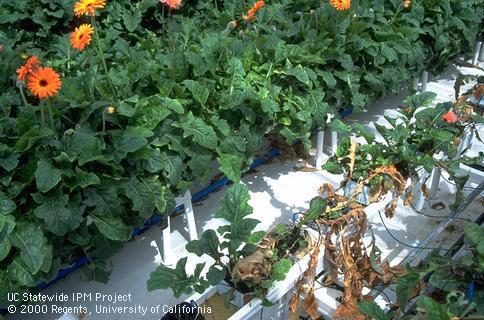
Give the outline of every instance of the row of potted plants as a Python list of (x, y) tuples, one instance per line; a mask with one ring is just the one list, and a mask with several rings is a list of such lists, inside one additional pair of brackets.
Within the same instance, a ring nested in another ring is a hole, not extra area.
[[(153, 0), (91, 1), (15, 1), (2, 4), (0, 23), (0, 92), (1, 115), (0, 124), (0, 305), (6, 305), (6, 293), (26, 291), (54, 277), (59, 267), (85, 255), (91, 259), (90, 278), (107, 281), (110, 266), (105, 259), (130, 238), (132, 227), (140, 225), (153, 214), (170, 214), (174, 205), (174, 195), (183, 192), (195, 181), (207, 181), (211, 174), (210, 163), (216, 159), (221, 170), (233, 181), (237, 181), (260, 148), (263, 134), (277, 131), (290, 142), (300, 138), (308, 149), (311, 129), (324, 123), (329, 113), (350, 107), (360, 108), (387, 92), (396, 91), (429, 64), (439, 71), (462, 50), (472, 46), (482, 14), (478, 1), (428, 1), (404, 7), (401, 1), (363, 1), (340, 12), (327, 2), (287, 0), (263, 6), (234, 1), (197, 2), (165, 10), (165, 4)], [(336, 130), (346, 127), (336, 120), (331, 126)]]
[[(461, 163), (482, 163), (483, 154), (475, 158), (461, 157), (455, 158), (458, 143), (453, 143), (462, 133), (466, 127), (474, 127), (481, 117), (475, 112), (467, 112), (465, 118), (460, 111), (469, 109), (469, 105), (446, 103), (429, 107), (435, 97), (432, 92), (412, 96), (406, 99), (398, 117), (385, 117), (394, 130), (377, 125), (377, 129), (384, 141), (375, 144), (375, 135), (358, 125), (355, 131), (366, 139), (366, 144), (359, 145), (354, 138), (344, 138), (336, 154), (322, 169), (330, 169), (334, 173), (344, 173), (340, 190), (347, 184), (353, 182), (351, 190), (344, 195), (336, 193), (331, 185), (326, 184), (321, 187), (321, 195), (311, 200), (309, 209), (291, 226), (279, 225), (269, 232), (252, 233), (258, 221), (245, 217), (253, 211), (247, 203), (249, 197), (246, 186), (237, 185), (229, 189), (216, 216), (225, 219), (228, 223), (216, 231), (206, 230), (200, 240), (190, 242), (186, 247), (188, 251), (198, 255), (209, 254), (215, 261), (205, 274), (203, 265), (197, 265), (195, 275), (186, 275), (186, 258), (180, 260), (175, 269), (160, 265), (152, 274), (148, 283), (148, 290), (171, 288), (176, 295), (206, 292), (209, 286), (217, 286), (222, 282), (241, 294), (261, 299), (262, 304), (252, 301), (248, 305), (267, 307), (279, 301), (271, 301), (266, 298), (274, 296), (273, 292), (280, 292), (282, 286), (286, 290), (279, 300), (285, 295), (292, 295), (290, 306), (291, 312), (296, 313), (302, 310), (315, 320), (319, 317), (314, 295), (316, 275), (320, 273), (323, 262), (325, 273), (325, 287), (337, 282), (345, 288), (341, 304), (335, 312), (334, 318), (353, 319), (358, 313), (361, 318), (369, 308), (365, 303), (358, 310), (358, 305), (364, 300), (363, 287), (372, 288), (378, 284), (398, 283), (398, 278), (407, 272), (401, 267), (390, 267), (387, 261), (382, 261), (374, 237), (370, 247), (364, 245), (363, 239), (370, 236), (367, 215), (377, 210), (385, 210), (390, 219), (394, 214), (398, 199), (402, 196), (405, 205), (411, 203), (414, 191), (411, 186), (418, 180), (421, 168), (430, 172), (436, 165), (449, 171), (451, 177), (462, 188), (467, 180), (457, 176), (457, 169)], [(295, 292), (282, 281), (291, 267), (299, 270), (293, 283)], [(434, 155), (440, 152), (446, 156), (435, 160)], [(301, 260), (304, 256), (306, 266), (302, 269)], [(248, 312), (251, 308), (245, 308), (238, 312)], [(460, 197), (456, 196), (456, 203), (460, 205)], [(244, 318), (236, 313), (233, 317)], [(367, 197), (361, 197), (366, 191)]]

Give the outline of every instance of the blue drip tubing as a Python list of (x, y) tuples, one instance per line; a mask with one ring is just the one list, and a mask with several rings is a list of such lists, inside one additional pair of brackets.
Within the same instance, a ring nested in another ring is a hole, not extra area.
[[(56, 278), (47, 283), (45, 282), (40, 283), (37, 287), (38, 289), (43, 290), (51, 286), (60, 280), (89, 263), (89, 259), (85, 256), (75, 261), (72, 265), (59, 271)], [(224, 177), (206, 187), (192, 196), (192, 202), (194, 203), (202, 200), (210, 194), (216, 191), (224, 186), (233, 183), (226, 177)], [(258, 158), (251, 164), (250, 169), (253, 169), (264, 164), (268, 161), (280, 155), (280, 149), (274, 148), (262, 157)], [(153, 216), (147, 220), (142, 227), (135, 228), (132, 233), (132, 237), (138, 236), (151, 227), (161, 222), (162, 216)], [(183, 211), (183, 205), (182, 205), (176, 207), (173, 214)], [(7, 309), (0, 308), (0, 314), (4, 314), (8, 313)]]

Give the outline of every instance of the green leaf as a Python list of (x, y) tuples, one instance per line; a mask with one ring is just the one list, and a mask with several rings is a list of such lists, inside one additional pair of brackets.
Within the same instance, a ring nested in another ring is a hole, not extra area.
[(41, 229), (33, 224), (29, 223), (27, 224), (17, 225), (14, 231), (10, 233), (9, 237), (13, 245), (20, 250), (20, 257), (30, 273), (35, 274), (39, 271), (44, 261), (46, 253), (44, 247), (47, 241)]
[(333, 89), (336, 85), (337, 82), (333, 75), (329, 72), (325, 71), (321, 71), (320, 74), (322, 77), (324, 81), (328, 87), (328, 88)]
[(11, 171), (16, 168), (19, 162), (18, 159), (20, 155), (21, 154), (16, 153), (12, 153), (5, 157), (0, 157), (0, 166), (4, 168), (7, 171)]
[(292, 264), (290, 260), (286, 258), (283, 258), (274, 263), (271, 276), (271, 279), (278, 281), (281, 281), (285, 279), (287, 273), (288, 273), (292, 266)]
[(157, 267), (157, 269), (152, 272), (147, 282), (147, 290), (150, 292), (159, 289), (164, 289), (171, 288), (176, 298), (178, 298), (184, 294), (191, 294), (195, 286), (200, 283), (199, 275), (205, 264), (206, 263), (197, 264), (194, 275), (190, 276), (187, 275), (186, 270), (187, 256), (178, 261), (175, 270), (162, 265)]
[(0, 261), (1, 261), (6, 257), (7, 257), (9, 253), (12, 246), (12, 244), (9, 238), (7, 237), (1, 241), (0, 242)]
[(181, 177), (181, 175), (184, 169), (183, 159), (178, 155), (169, 155), (165, 153), (164, 152), (161, 156), (164, 171), (166, 172), (166, 175), (170, 184), (175, 185), (177, 184)]
[(239, 156), (220, 153), (217, 159), (220, 165), (220, 169), (228, 178), (230, 180), (236, 183), (240, 182), (241, 176), (241, 172), (242, 160)]
[(79, 187), (83, 189), (84, 189), (89, 186), (93, 185), (97, 185), (101, 183), (99, 177), (95, 174), (91, 172), (87, 172), (83, 170), (76, 166), (75, 170), (75, 174), (72, 180), (65, 181), (65, 185), (70, 188), (71, 191)]
[(386, 320), (388, 319), (384, 311), (373, 301), (363, 301), (358, 304), (358, 310), (372, 319), (379, 320)]
[(110, 216), (104, 215), (106, 216), (99, 216), (92, 214), (89, 216), (93, 219), (94, 223), (100, 232), (107, 238), (111, 240), (118, 241), (128, 241), (131, 237), (131, 228), (124, 223), (121, 218), (117, 217)]
[(344, 165), (334, 162), (329, 161), (322, 165), (322, 170), (325, 170), (333, 174), (342, 174), (343, 172), (342, 168), (343, 166)]
[(152, 130), (156, 127), (165, 119), (172, 113), (170, 109), (165, 106), (166, 101), (165, 98), (160, 95), (154, 95), (149, 97), (142, 99), (136, 104), (137, 114), (137, 124), (144, 127)]
[(42, 139), (53, 135), (54, 133), (52, 130), (44, 126), (40, 127), (35, 127), (23, 134), (18, 140), (15, 146), (16, 151), (20, 152), (24, 152), (32, 148), (38, 141)]
[(63, 236), (68, 232), (72, 231), (78, 228), (78, 227), (83, 220), (83, 216), (78, 214), (82, 212), (73, 212), (68, 208), (66, 207), (69, 200), (69, 195), (64, 195), (60, 197), (53, 197), (46, 199), (42, 199), (45, 201), (39, 206), (34, 209), (34, 215), (44, 221), (45, 229), (53, 233), (58, 236)]
[(206, 275), (206, 277), (211, 286), (215, 286), (225, 279), (227, 272), (225, 268), (219, 269), (216, 265), (212, 265)]
[(37, 188), (42, 192), (47, 192), (57, 185), (60, 181), (62, 177), (62, 172), (51, 164), (48, 160), (40, 160), (37, 164), (37, 168), (35, 172), (35, 176)]
[(123, 20), (127, 30), (131, 32), (135, 31), (140, 24), (141, 22), (142, 17), (142, 13), (138, 10), (134, 10), (133, 12), (127, 11), (125, 9), (123, 16)]
[[(266, 231), (258, 231), (253, 233), (252, 233), (248, 239), (248, 241), (247, 242), (251, 244), (256, 244), (260, 242), (264, 237), (267, 233)], [(280, 224), (276, 226), (275, 232), (281, 228), (280, 226), (287, 227), (284, 225)], [(276, 228), (280, 227), (279, 228), (279, 229)]]
[(320, 197), (314, 197), (310, 202), (310, 207), (306, 214), (305, 214), (303, 219), (300, 224), (305, 224), (309, 221), (312, 221), (319, 217), (320, 215), (324, 214), (326, 209), (327, 203), (325, 200)]
[(336, 132), (340, 133), (341, 132), (350, 132), (351, 130), (351, 126), (344, 123), (339, 119), (335, 119), (329, 123), (328, 128), (333, 131)]
[(11, 264), (8, 267), (8, 272), (11, 279), (15, 281), (22, 286), (33, 287), (37, 284), (33, 275), (33, 274), (26, 265), (24, 261), (19, 257), (15, 257)]
[(400, 305), (401, 310), (405, 310), (407, 304), (410, 297), (410, 293), (414, 291), (418, 284), (420, 280), (420, 275), (416, 272), (410, 272), (398, 278), (397, 279), (396, 292), (399, 305)]
[(136, 109), (128, 103), (123, 101), (121, 102), (120, 102), (118, 107), (117, 109), (117, 113), (124, 116), (128, 117), (132, 117), (136, 112)]
[(253, 208), (248, 204), (250, 198), (249, 193), (247, 186), (240, 184), (236, 184), (228, 189), (227, 193), (221, 201), (220, 209), (217, 212), (215, 216), (218, 218), (222, 218), (226, 220), (231, 223), (236, 222), (241, 220), (245, 217), (253, 212)]
[(195, 117), (190, 111), (182, 124), (182, 127), (184, 131), (183, 136), (184, 138), (191, 137), (193, 138), (193, 141), (201, 146), (211, 149), (215, 149), (217, 147), (218, 141), (216, 134), (214, 130), (211, 126), (207, 125), (205, 121), (199, 117)]
[(116, 150), (121, 154), (125, 154), (136, 151), (146, 145), (149, 141), (145, 138), (153, 133), (150, 131), (146, 132), (139, 128), (131, 128), (126, 130), (117, 132), (113, 134), (113, 144)]
[(406, 105), (414, 110), (421, 107), (426, 107), (432, 104), (433, 101), (436, 97), (438, 95), (432, 92), (424, 92), (424, 93), (413, 95), (407, 98), (403, 101)]
[(125, 184), (126, 196), (133, 201), (133, 210), (138, 211), (142, 217), (147, 218), (154, 214), (155, 207), (159, 212), (159, 214), (165, 213), (167, 209), (167, 205), (165, 197), (166, 188), (162, 186), (160, 181), (156, 176), (149, 178), (137, 178), (136, 176), (132, 176), (129, 182)]
[(427, 320), (450, 320), (450, 317), (447, 311), (445, 306), (440, 304), (431, 298), (427, 296), (419, 296), (417, 299), (417, 306), (425, 310), (426, 312), (425, 316)]
[(105, 187), (89, 188), (84, 191), (84, 199), (83, 203), (89, 207), (95, 207), (92, 213), (98, 216), (103, 215), (118, 216), (122, 214), (123, 210), (120, 202), (118, 198), (117, 192), (115, 188), (111, 186), (103, 186)]
[(182, 84), (189, 89), (192, 94), (194, 99), (202, 106), (205, 106), (207, 101), (210, 94), (210, 92), (206, 85), (201, 85), (198, 81), (190, 80), (186, 80), (182, 82)]
[[(0, 190), (0, 215), (6, 215), (14, 211), (16, 208), (17, 207), (14, 201), (13, 201), (2, 192)], [(0, 230), (2, 229), (0, 226)]]
[(183, 105), (177, 100), (166, 97), (161, 100), (161, 102), (162, 104), (178, 114), (184, 114), (185, 111)]
[(219, 240), (217, 235), (214, 230), (209, 229), (204, 231), (201, 236), (199, 240), (194, 240), (187, 243), (186, 247), (187, 251), (195, 254), (198, 256), (203, 256), (201, 255), (206, 254), (218, 261), (223, 255), (219, 249)]
[(473, 223), (466, 223), (464, 226), (464, 231), (467, 238), (471, 240), (474, 245), (475, 245), (481, 242), (484, 238), (484, 227), (477, 225), (479, 224)]

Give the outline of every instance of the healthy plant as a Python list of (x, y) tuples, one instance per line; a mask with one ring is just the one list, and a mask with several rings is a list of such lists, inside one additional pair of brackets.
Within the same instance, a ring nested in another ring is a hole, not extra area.
[[(263, 299), (263, 294), (275, 281), (284, 279), (292, 264), (290, 260), (285, 257), (285, 249), (277, 250), (277, 238), (263, 238), (267, 232), (253, 232), (259, 221), (248, 217), (254, 209), (248, 204), (249, 198), (248, 188), (244, 185), (238, 184), (228, 189), (215, 216), (224, 220), (229, 223), (220, 227), (215, 231), (210, 229), (203, 232), (199, 240), (190, 241), (186, 246), (187, 251), (198, 256), (208, 255), (213, 259), (213, 263), (208, 267), (206, 274), (201, 273), (206, 267), (206, 263), (200, 263), (196, 265), (193, 274), (189, 275), (186, 266), (187, 258), (180, 259), (174, 269), (162, 265), (150, 274), (150, 278), (147, 282), (148, 291), (170, 288), (177, 298), (184, 294), (190, 294), (194, 291), (202, 293), (211, 285), (215, 286), (224, 281), (230, 286), (244, 293), (252, 292)], [(283, 235), (288, 230), (282, 229), (278, 234)]]

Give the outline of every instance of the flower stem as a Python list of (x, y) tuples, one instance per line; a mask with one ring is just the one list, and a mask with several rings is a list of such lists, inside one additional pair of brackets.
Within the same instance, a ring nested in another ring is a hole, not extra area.
[(52, 106), (52, 102), (53, 101), (49, 100), (47, 105), (48, 111), (50, 122), (51, 127), (54, 131), (55, 128), (55, 125), (53, 115)]
[(45, 105), (42, 103), (40, 103), (39, 108), (40, 106), (41, 116), (41, 125), (44, 126), (45, 126)]
[(98, 52), (100, 56), (103, 67), (106, 74), (109, 85), (113, 95), (113, 98), (116, 98), (116, 92), (114, 88), (113, 84), (111, 80), (107, 66), (102, 48), (102, 47), (99, 35), (97, 30), (95, 18), (94, 16), (91, 16), (91, 23), (94, 29), (94, 34), (97, 45)]
[(25, 95), (23, 89), (23, 87), (20, 83), (19, 87), (22, 101), (25, 107), (28, 107), (29, 105), (26, 100)]

